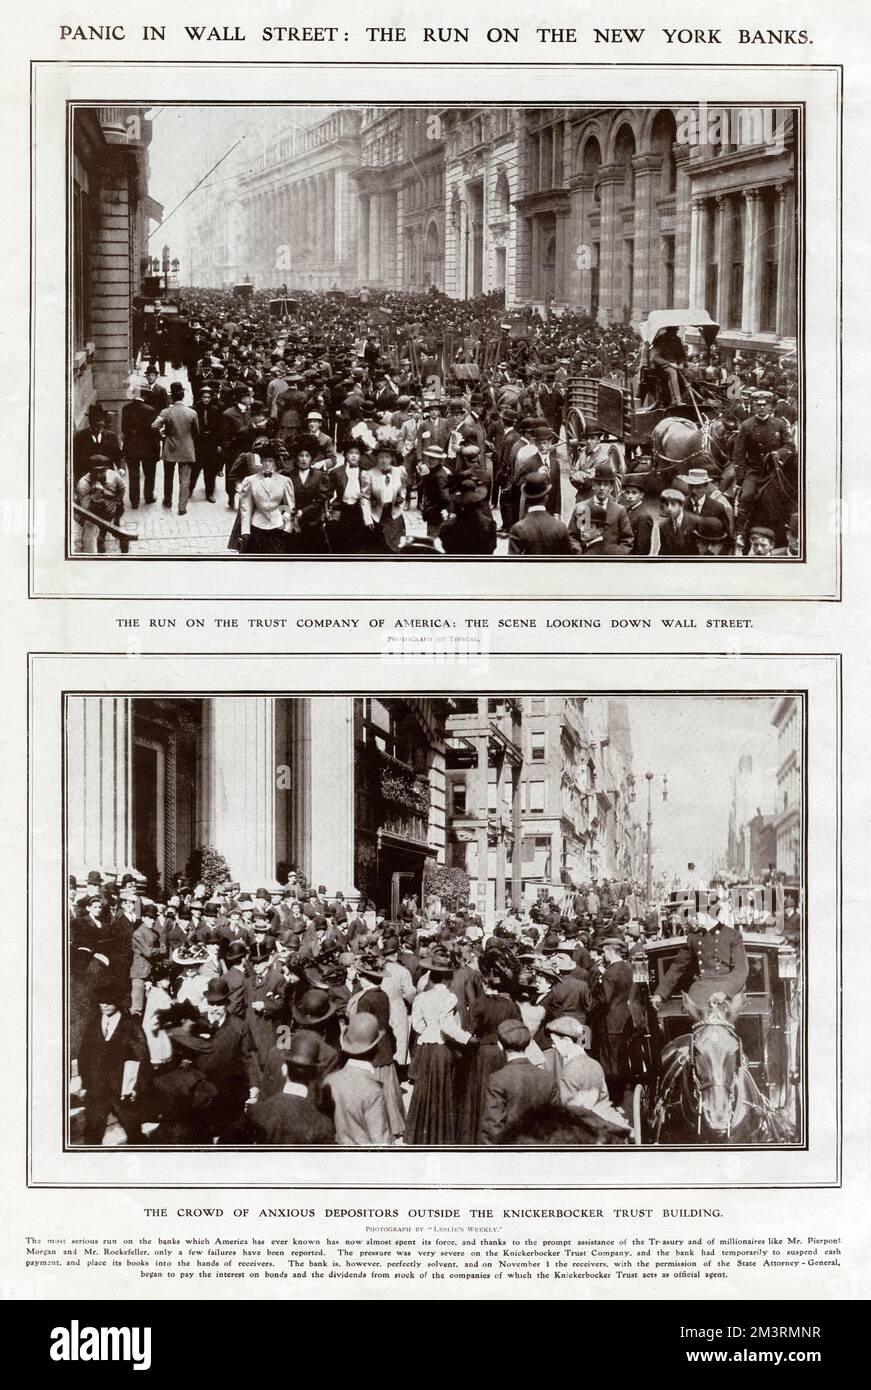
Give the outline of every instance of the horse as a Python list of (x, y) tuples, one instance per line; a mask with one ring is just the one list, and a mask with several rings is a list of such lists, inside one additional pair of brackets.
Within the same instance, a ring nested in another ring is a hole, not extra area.
[(741, 1040), (734, 1025), (744, 1003), (743, 992), (730, 1001), (722, 992), (714, 992), (705, 1005), (698, 1005), (688, 994), (683, 995), (685, 1009), (694, 1023), (689, 1033), (675, 1039), (663, 1049), (652, 1112), (653, 1142), (676, 1142), (690, 1138), (707, 1143), (784, 1142), (788, 1137), (785, 1126), (757, 1085), (745, 1061)]
[(735, 422), (730, 414), (719, 416), (705, 416), (700, 423), (680, 415), (669, 415), (660, 420), (654, 427), (651, 438), (651, 452), (654, 464), (650, 479), (656, 478), (658, 489), (666, 488), (677, 475), (695, 467), (705, 468), (716, 482), (730, 463), (735, 433)]

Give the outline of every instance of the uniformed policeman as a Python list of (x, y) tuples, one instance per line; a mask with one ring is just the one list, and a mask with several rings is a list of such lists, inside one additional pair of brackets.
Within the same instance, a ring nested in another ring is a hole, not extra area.
[(703, 1008), (713, 992), (721, 991), (733, 999), (743, 989), (749, 971), (742, 937), (737, 929), (712, 919), (705, 913), (700, 913), (687, 933), (686, 944), (677, 954), (651, 1001), (657, 1010), (678, 985), (686, 989), (693, 1002)]
[(753, 502), (760, 484), (771, 470), (773, 460), (785, 465), (795, 458), (796, 451), (791, 426), (786, 419), (772, 414), (772, 398), (769, 392), (759, 391), (754, 393), (752, 400), (753, 414), (743, 421), (737, 432), (733, 456), (736, 481), (740, 490), (736, 508), (735, 535), (735, 554), (743, 554), (745, 532)]

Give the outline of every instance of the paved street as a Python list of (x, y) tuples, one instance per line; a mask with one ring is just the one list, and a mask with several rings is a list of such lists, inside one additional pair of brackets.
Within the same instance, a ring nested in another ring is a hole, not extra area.
[[(215, 503), (206, 501), (202, 478), (198, 481), (195, 494), (189, 501), (186, 516), (178, 516), (176, 479), (176, 499), (172, 510), (164, 508), (162, 502), (162, 465), (158, 463), (156, 485), (157, 501), (134, 510), (128, 506), (124, 515), (125, 524), (138, 528), (139, 539), (129, 547), (132, 555), (170, 558), (211, 555), (234, 559), (240, 558), (235, 550), (228, 550), (227, 545), (235, 517), (227, 507), (222, 479), (217, 480)], [(413, 536), (426, 536), (426, 526), (418, 510), (414, 507), (406, 512), (406, 529)], [(186, 403), (192, 404), (186, 373), (181, 369), (171, 371), (159, 381), (168, 390), (171, 381), (181, 380), (186, 385)], [(572, 488), (564, 481), (562, 518), (568, 522), (573, 502)], [(562, 472), (565, 480), (568, 467), (564, 444), (559, 446)], [(496, 554), (508, 554), (507, 537), (499, 537)], [(118, 543), (110, 537), (107, 541), (106, 554), (119, 553)]]

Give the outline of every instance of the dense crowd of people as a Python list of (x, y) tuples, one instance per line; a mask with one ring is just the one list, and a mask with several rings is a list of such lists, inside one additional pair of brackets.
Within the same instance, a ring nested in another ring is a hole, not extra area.
[(354, 907), (291, 871), (284, 886), (245, 888), (229, 880), (210, 887), (179, 880), (171, 893), (148, 897), (141, 882), (97, 869), (70, 885), (71, 1041), (79, 1141), (100, 1145), (112, 1116), (129, 1143), (412, 1145), (602, 1144), (627, 1143), (629, 1094), (648, 1007), (643, 946), (681, 930), (688, 944), (657, 990), (654, 1007), (679, 987), (737, 994), (747, 976), (740, 930), (730, 921), (727, 895), (714, 896), (693, 920), (642, 910), (631, 884), (611, 880), (587, 885), (558, 904), (552, 897), (504, 911), (489, 932), (471, 902), (451, 911), (406, 896), (391, 919), (370, 901)]
[[(78, 549), (92, 552), (106, 548), (102, 518), (123, 530), (125, 510), (156, 502), (160, 482), (163, 507), (184, 516), (197, 487), (213, 503), (220, 479), (224, 504), (236, 514), (228, 526), (228, 549), (242, 555), (489, 555), (503, 536), (510, 554), (596, 556), (799, 554), (796, 495), (759, 521), (754, 508), (774, 470), (785, 476), (796, 464), (797, 375), (794, 360), (758, 353), (736, 353), (728, 366), (714, 349), (688, 349), (678, 335), (665, 333), (652, 345), (647, 367), (660, 375), (664, 402), (691, 384), (731, 388), (720, 448), (730, 461), (723, 470), (690, 467), (661, 481), (645, 441), (616, 453), (598, 421), (584, 417), (583, 441), (568, 449), (565, 428), (569, 380), (582, 376), (626, 386), (637, 380), (642, 341), (625, 325), (603, 327), (579, 312), (515, 311), (507, 318), (499, 295), (455, 301), (439, 293), (298, 293), (256, 291), (242, 299), (218, 290), (186, 290), (171, 304), (140, 305), (136, 326), (137, 369), (118, 422), (97, 401), (75, 436), (73, 454)], [(164, 386), (169, 367), (179, 375)]]

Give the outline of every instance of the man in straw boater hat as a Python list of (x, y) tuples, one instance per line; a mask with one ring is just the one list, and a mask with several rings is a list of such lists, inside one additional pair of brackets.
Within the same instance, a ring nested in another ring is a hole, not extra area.
[(686, 508), (687, 514), (702, 517), (716, 517), (722, 521), (727, 531), (731, 533), (733, 521), (733, 513), (730, 505), (721, 492), (716, 487), (706, 468), (691, 468), (681, 477), (681, 481), (687, 486), (689, 499)]
[(509, 533), (509, 555), (574, 555), (575, 551), (566, 525), (557, 517), (547, 510), (546, 502), (551, 490), (551, 485), (547, 475), (541, 472), (534, 472), (526, 476), (522, 490), (527, 507), (522, 520), (514, 524)]
[(282, 1088), (265, 1099), (260, 1099), (250, 1108), (249, 1117), (259, 1142), (269, 1144), (296, 1145), (325, 1145), (335, 1143), (335, 1130), (332, 1121), (318, 1109), (311, 1095), (319, 1074), (320, 1060), (319, 1040), (303, 1031), (293, 1036), (280, 1064)]
[(325, 1083), (324, 1090), (327, 1101), (332, 1104), (337, 1144), (357, 1146), (374, 1145), (391, 1145), (393, 1141), (382, 1087), (375, 1074), (372, 1060), (384, 1034), (375, 1015), (360, 1012), (349, 1020), (340, 1046), (346, 1060), (342, 1068), (330, 1074)]

